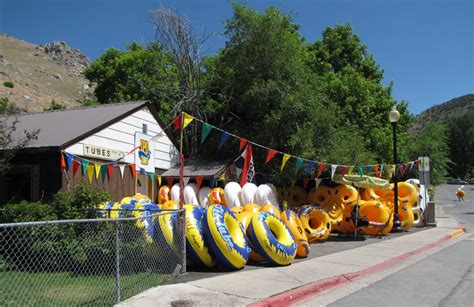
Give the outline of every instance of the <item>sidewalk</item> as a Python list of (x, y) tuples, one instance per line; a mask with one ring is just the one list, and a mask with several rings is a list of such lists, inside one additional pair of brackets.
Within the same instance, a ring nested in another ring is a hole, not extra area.
[(166, 285), (150, 289), (117, 305), (120, 306), (217, 306), (225, 305), (229, 306), (254, 304), (258, 306), (265, 306), (293, 304), (304, 299), (304, 297), (332, 289), (344, 283), (375, 273), (412, 258), (420, 260), (430, 254), (449, 245), (450, 239), (463, 234), (459, 224), (452, 218), (448, 216), (437, 207), (436, 209), (438, 227), (391, 239), (299, 262), (286, 267), (259, 268), (254, 270), (233, 272), (227, 274), (178, 284)]

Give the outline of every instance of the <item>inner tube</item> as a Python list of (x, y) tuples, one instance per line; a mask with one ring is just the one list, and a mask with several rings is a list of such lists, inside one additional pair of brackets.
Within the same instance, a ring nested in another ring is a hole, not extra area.
[(231, 208), (237, 206), (241, 206), (240, 198), (239, 197), (242, 189), (240, 185), (236, 182), (228, 182), (225, 186), (224, 190), (227, 207)]
[(261, 207), (260, 207), (259, 211), (262, 212), (269, 212), (274, 214), (278, 217), (280, 217), (281, 213), (281, 212), (278, 208), (273, 205), (269, 204), (268, 204)]
[(291, 232), (297, 244), (296, 256), (300, 257), (305, 257), (309, 254), (310, 248), (308, 241), (301, 222), (296, 213), (288, 209), (286, 211), (282, 212), (281, 217), (282, 220), (287, 226)]
[(171, 200), (175, 200), (179, 201), (180, 199), (180, 188), (179, 183), (175, 183), (171, 188), (170, 193), (170, 198)]
[(278, 199), (273, 189), (273, 186), (268, 184), (262, 184), (260, 185), (259, 185), (256, 192), (254, 196), (255, 202), (259, 205), (271, 204), (275, 206), (278, 206)]
[(236, 214), (238, 214), (244, 211), (244, 208), (240, 206), (235, 206), (237, 207), (233, 207), (229, 209)]
[(159, 204), (163, 204), (168, 201), (170, 200), (170, 189), (168, 186), (164, 185), (165, 186), (161, 186), (158, 193), (158, 202)]
[(297, 186), (295, 186), (291, 188), (290, 193), (290, 199), (289, 201), (290, 207), (300, 207), (306, 204), (307, 204), (307, 193), (305, 189), (301, 187)]
[(139, 193), (136, 194), (131, 197), (137, 200), (145, 199), (147, 200), (151, 200), (147, 195)]
[(299, 217), (304, 228), (307, 238), (310, 243), (317, 241), (325, 241), (329, 237), (332, 227), (331, 219), (327, 213), (322, 209), (318, 207), (313, 206), (309, 206), (304, 209), (300, 213)]
[(259, 205), (251, 203), (249, 203), (244, 206), (244, 211), (247, 212), (251, 212), (255, 213), (259, 211), (260, 207)]
[(261, 262), (265, 261), (265, 258), (259, 254), (248, 233), (248, 227), (250, 223), (252, 218), (255, 214), (255, 212), (243, 212), (237, 215), (238, 222), (239, 221), (240, 222), (242, 226), (250, 247), (251, 251), (249, 255), (249, 260), (253, 261), (254, 262)]
[(235, 215), (231, 210), (222, 205), (211, 205), (204, 216), (203, 225), (204, 234), (207, 239), (210, 246), (216, 257), (217, 261), (227, 268), (232, 269), (241, 269), (247, 262), (249, 257), (250, 249), (242, 228)]
[(289, 265), (295, 257), (296, 253), (297, 245), (291, 232), (284, 222), (274, 214), (269, 212), (259, 212), (253, 216), (248, 231), (251, 239), (258, 251), (269, 263), (277, 265)]
[(199, 191), (198, 196), (199, 203), (202, 208), (207, 208), (207, 207), (209, 204), (209, 200), (208, 198), (211, 191), (211, 188), (206, 186), (201, 188)]
[(189, 204), (193, 204), (197, 206), (199, 206), (199, 202), (198, 201), (197, 196), (199, 192), (197, 186), (198, 185), (194, 183), (190, 183), (185, 186), (183, 194), (184, 194), (184, 199), (185, 203)]
[(223, 189), (221, 188), (213, 188), (209, 194), (208, 199), (209, 203), (212, 205), (220, 204), (226, 206), (225, 193)]
[(398, 197), (403, 207), (409, 207), (411, 208), (418, 203), (419, 198), (418, 197), (418, 191), (416, 187), (410, 183), (406, 182), (399, 182), (398, 185)]
[(242, 187), (241, 192), (241, 196), (242, 204), (254, 203), (255, 199), (254, 201), (255, 194), (257, 190), (257, 186), (253, 183), (248, 182)]
[(211, 268), (215, 266), (215, 262), (213, 257), (207, 244), (204, 238), (202, 227), (202, 221), (203, 213), (200, 208), (193, 205), (185, 205), (186, 227), (186, 251), (197, 266)]
[(156, 231), (156, 236), (154, 236), (158, 245), (159, 246), (164, 249), (165, 256), (169, 257), (174, 254), (175, 256), (180, 254), (179, 253), (180, 248), (179, 244), (180, 238), (178, 238), (178, 230), (179, 216), (177, 212), (171, 213), (164, 213), (158, 216), (156, 223), (159, 231)]
[(359, 211), (359, 215), (361, 218), (364, 217), (369, 221), (369, 226), (363, 227), (360, 232), (363, 234), (376, 236), (383, 235), (387, 235), (391, 231), (393, 224), (393, 219), (390, 210), (386, 206), (381, 203), (377, 201), (366, 201), (363, 206), (360, 207)]
[(409, 207), (403, 207), (398, 210), (400, 222), (401, 222), (401, 227), (406, 231), (407, 231), (413, 226), (414, 220), (414, 215), (412, 209)]

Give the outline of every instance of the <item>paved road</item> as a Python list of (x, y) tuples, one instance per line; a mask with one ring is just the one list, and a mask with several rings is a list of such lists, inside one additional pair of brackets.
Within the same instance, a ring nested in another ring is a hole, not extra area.
[[(425, 259), (355, 293), (335, 302), (330, 306), (377, 306), (381, 305), (388, 306), (474, 306), (474, 233), (474, 189), (473, 185), (465, 187), (466, 197), (464, 202), (458, 202), (455, 193), (457, 186), (449, 185), (443, 185), (436, 188), (436, 203), (442, 206), (443, 210), (464, 224), (469, 235), (463, 240)], [(312, 305), (309, 300), (306, 305)]]

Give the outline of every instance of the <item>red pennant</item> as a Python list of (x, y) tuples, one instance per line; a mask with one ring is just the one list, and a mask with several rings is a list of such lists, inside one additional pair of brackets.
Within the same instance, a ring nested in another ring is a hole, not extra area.
[(201, 186), (203, 181), (203, 176), (197, 176), (195, 179), (198, 189), (200, 189)]
[(326, 165), (325, 163), (320, 163), (318, 169), (317, 178), (320, 177), (320, 176), (322, 173)]
[(381, 176), (379, 169), (379, 167), (380, 166), (376, 165), (372, 168), (374, 168), (376, 175), (376, 177), (380, 178)]
[(61, 161), (60, 163), (61, 171), (64, 171), (66, 168), (66, 164), (65, 160), (64, 155), (65, 154), (61, 153)]
[(136, 177), (136, 165), (134, 164), (130, 164), (130, 167), (133, 177)]
[(242, 150), (248, 142), (248, 140), (244, 138), (240, 138), (240, 142), (239, 151), (243, 151)]
[(417, 160), (415, 161), (416, 165), (416, 169), (419, 170), (419, 161)]
[(269, 149), (265, 163), (266, 165), (269, 162), (275, 157), (278, 152), (278, 151), (271, 149)]
[(409, 169), (410, 165), (408, 162), (407, 164), (405, 164), (404, 174), (405, 173), (407, 173)]
[(308, 177), (304, 177), (303, 180), (304, 188), (306, 188), (309, 182), (309, 178)]
[(108, 166), (107, 172), (108, 171), (109, 180), (111, 179), (113, 174), (114, 168), (114, 166), (110, 164)]
[(181, 127), (181, 122), (182, 122), (181, 118), (181, 114), (177, 116), (172, 122), (172, 123), (175, 127), (175, 131), (180, 129)]
[(342, 165), (341, 168), (341, 175), (344, 176), (347, 172), (348, 167), (344, 165)]
[(173, 184), (174, 179), (172, 177), (168, 177), (166, 178), (167, 180), (168, 185), (170, 188)]
[(81, 163), (75, 160), (73, 160), (73, 172), (72, 176), (73, 178), (80, 167), (81, 164), (79, 164)]
[(400, 175), (403, 175), (403, 167), (401, 164), (399, 167), (399, 171)]

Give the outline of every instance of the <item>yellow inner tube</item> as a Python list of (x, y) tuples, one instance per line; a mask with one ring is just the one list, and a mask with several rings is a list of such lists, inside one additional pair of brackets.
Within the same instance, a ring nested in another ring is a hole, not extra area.
[(408, 231), (412, 226), (414, 222), (414, 214), (411, 208), (412, 207), (402, 207), (404, 208), (399, 208), (398, 213), (399, 211), (399, 216), (402, 228), (406, 231)]
[(267, 204), (261, 207), (260, 207), (259, 211), (262, 212), (269, 212), (274, 214), (278, 217), (280, 217), (281, 213), (281, 211), (273, 205), (271, 204)]
[(305, 189), (301, 187), (297, 186), (295, 186), (291, 188), (288, 201), (290, 205), (290, 207), (300, 207), (307, 204), (307, 193)]
[(219, 204), (226, 206), (225, 194), (223, 189), (221, 188), (213, 188), (209, 194), (208, 199), (210, 204), (214, 205)]
[(161, 186), (158, 193), (158, 202), (160, 205), (164, 204), (168, 201), (170, 200), (170, 189), (168, 186), (164, 185), (165, 186)]
[(310, 248), (303, 226), (301, 222), (296, 213), (288, 209), (281, 214), (281, 218), (283, 222), (287, 225), (293, 236), (297, 244), (297, 248), (296, 255), (299, 257), (305, 257), (309, 254)]
[(329, 237), (332, 227), (332, 222), (329, 216), (323, 209), (315, 207), (308, 207), (301, 211), (299, 217), (304, 228), (307, 238), (310, 243), (317, 241), (325, 241)]
[(389, 209), (381, 203), (377, 201), (367, 201), (364, 205), (360, 207), (359, 212), (359, 217), (364, 217), (370, 222), (369, 226), (363, 228), (360, 232), (364, 234), (377, 236), (378, 235), (387, 235), (391, 230), (393, 225), (393, 221), (391, 213)]
[(188, 204), (184, 206), (185, 210), (186, 222), (186, 235), (187, 251), (197, 266), (212, 268), (215, 264), (215, 263), (203, 235), (202, 226), (202, 211), (196, 206)]
[(254, 262), (261, 262), (265, 261), (265, 258), (259, 254), (254, 244), (253, 244), (247, 231), (250, 224), (252, 217), (256, 214), (253, 212), (243, 212), (239, 214), (238, 213), (237, 218), (238, 220), (241, 224), (249, 244), (251, 249), (251, 251), (249, 255), (249, 259)]
[(288, 228), (282, 220), (275, 215), (269, 212), (260, 212), (253, 216), (248, 231), (251, 239), (260, 254), (270, 263), (278, 265), (287, 265), (291, 263), (295, 257), (297, 246), (293, 236)]
[(226, 207), (222, 205), (211, 205), (208, 208), (204, 217), (203, 226), (204, 234), (208, 241), (209, 245), (214, 253), (218, 262), (230, 269), (240, 269), (246, 264), (249, 256), (250, 250), (241, 225), (235, 216), (235, 214)]

